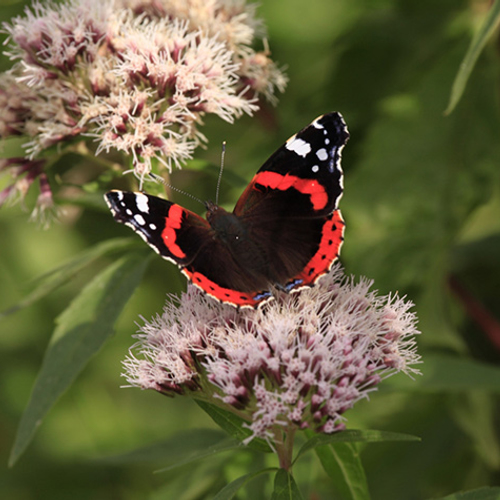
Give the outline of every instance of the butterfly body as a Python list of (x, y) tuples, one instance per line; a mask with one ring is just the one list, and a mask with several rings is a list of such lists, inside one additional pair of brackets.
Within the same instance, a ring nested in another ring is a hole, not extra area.
[(345, 123), (338, 112), (320, 116), (307, 127), (293, 136), (268, 159), (255, 175), (235, 206), (233, 212), (229, 212), (211, 202), (207, 203), (206, 219), (172, 202), (141, 193), (113, 191), (106, 194), (106, 200), (116, 220), (131, 227), (161, 256), (177, 264), (190, 281), (216, 299), (240, 307), (256, 307), (271, 299), (274, 288), (290, 292), (312, 285), (329, 270), (338, 256), (343, 239), (344, 224), (338, 206), (342, 191), (341, 151), (349, 137)]

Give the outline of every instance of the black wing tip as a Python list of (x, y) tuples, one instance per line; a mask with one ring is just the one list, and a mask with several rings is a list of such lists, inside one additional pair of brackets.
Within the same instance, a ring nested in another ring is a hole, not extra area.
[(332, 124), (336, 130), (337, 135), (339, 139), (339, 144), (345, 145), (350, 138), (350, 134), (346, 123), (342, 114), (338, 111), (335, 111), (322, 115), (313, 121), (323, 124)]
[(104, 199), (109, 208), (113, 213), (114, 214), (116, 214), (119, 210), (118, 204), (120, 200), (120, 195), (123, 199), (122, 192), (117, 190), (111, 190), (113, 191), (106, 192), (104, 195)]
[(106, 202), (110, 201), (109, 202), (117, 200), (120, 196), (120, 193), (123, 193), (123, 191), (115, 190), (110, 190), (103, 195)]

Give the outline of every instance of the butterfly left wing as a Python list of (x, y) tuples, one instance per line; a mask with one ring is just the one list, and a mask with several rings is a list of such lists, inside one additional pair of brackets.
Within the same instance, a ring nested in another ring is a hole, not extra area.
[(338, 206), (343, 188), (341, 162), (341, 152), (349, 137), (345, 122), (339, 113), (331, 113), (319, 117), (308, 126), (293, 136), (268, 159), (254, 177), (236, 205), (234, 212), (245, 224), (252, 239), (261, 242), (267, 256), (270, 281), (288, 292), (312, 285), (329, 270), (338, 257), (343, 240), (344, 224)]
[(105, 199), (116, 221), (124, 224), (131, 228), (162, 257), (176, 264), (181, 268), (192, 263), (200, 249), (200, 245), (189, 244), (191, 240), (196, 242), (210, 238), (211, 229), (207, 221), (195, 214), (172, 202), (153, 196), (138, 192), (130, 192), (114, 190), (106, 193)]
[(205, 219), (175, 203), (156, 197), (137, 192), (111, 191), (105, 194), (106, 201), (111, 210), (116, 221), (129, 226), (138, 234), (162, 257), (178, 265), (185, 276), (196, 286), (220, 301), (227, 302), (238, 307), (255, 307), (271, 298), (271, 293), (267, 288), (269, 284), (261, 275), (254, 274), (242, 267)]

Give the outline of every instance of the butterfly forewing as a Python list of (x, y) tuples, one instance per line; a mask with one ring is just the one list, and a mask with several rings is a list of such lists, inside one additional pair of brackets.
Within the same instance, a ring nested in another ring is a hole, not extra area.
[[(341, 161), (342, 151), (349, 137), (345, 122), (339, 113), (331, 113), (318, 118), (305, 128), (288, 139), (263, 165), (256, 174), (236, 204), (234, 214), (242, 215), (252, 210), (255, 205), (265, 202), (269, 197), (278, 196), (282, 193), (293, 192), (305, 195), (309, 204), (307, 210), (300, 204), (285, 204), (290, 216), (296, 215), (302, 218), (307, 216), (314, 217), (331, 214), (338, 206), (343, 189)], [(268, 203), (273, 203), (269, 198)]]

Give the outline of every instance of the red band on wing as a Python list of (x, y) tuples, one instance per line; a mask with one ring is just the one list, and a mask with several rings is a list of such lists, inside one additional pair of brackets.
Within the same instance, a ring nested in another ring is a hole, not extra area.
[(217, 284), (202, 274), (201, 273), (184, 268), (182, 272), (193, 284), (211, 296), (221, 301), (226, 302), (241, 307), (255, 307), (271, 298), (272, 294), (269, 292), (264, 292), (246, 293), (222, 287)]
[(290, 188), (294, 188), (300, 192), (309, 196), (312, 205), (315, 210), (321, 210), (328, 204), (328, 196), (325, 189), (317, 180), (311, 179), (303, 179), (299, 177), (286, 174), (285, 176), (278, 173), (270, 171), (265, 171), (256, 175), (252, 184), (257, 183), (269, 188), (272, 189), (286, 190)]
[(312, 286), (319, 278), (330, 270), (332, 265), (338, 258), (343, 240), (343, 236), (345, 224), (338, 209), (332, 213), (331, 218), (325, 222), (319, 247), (316, 253), (308, 263), (302, 272), (291, 280), (290, 283), (297, 281), (296, 290), (306, 286)]
[(172, 255), (180, 259), (184, 259), (186, 255), (178, 245), (176, 242), (177, 235), (176, 230), (180, 228), (182, 224), (183, 208), (177, 205), (172, 205), (169, 210), (165, 220), (165, 227), (162, 232), (162, 238), (167, 248)]

